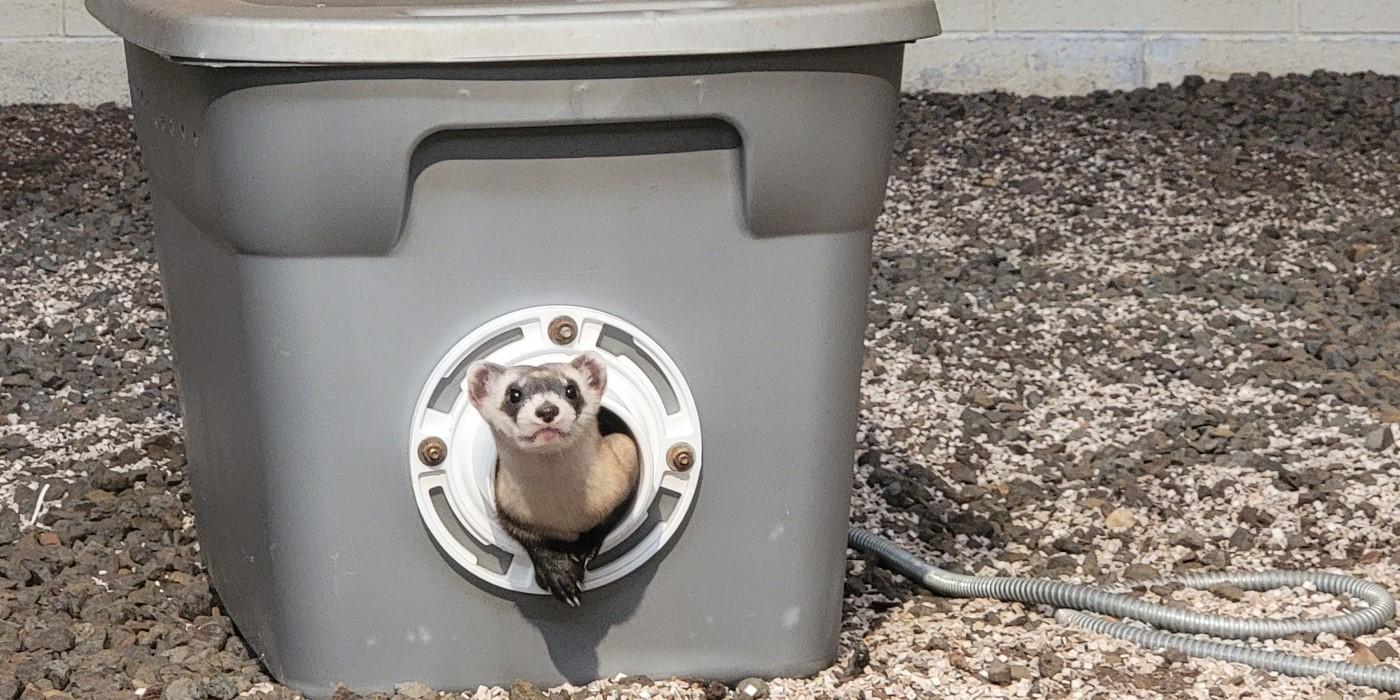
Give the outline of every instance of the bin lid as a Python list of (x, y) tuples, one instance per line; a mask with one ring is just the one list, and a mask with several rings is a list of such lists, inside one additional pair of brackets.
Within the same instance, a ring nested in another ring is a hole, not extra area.
[(754, 53), (904, 42), (935, 35), (941, 30), (933, 0), (86, 0), (87, 9), (102, 23), (129, 42), (167, 57), (205, 62), (341, 64), (578, 60), (592, 58)]

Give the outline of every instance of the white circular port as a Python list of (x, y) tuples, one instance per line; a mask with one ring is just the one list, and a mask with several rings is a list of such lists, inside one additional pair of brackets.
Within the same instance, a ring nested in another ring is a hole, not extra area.
[[(655, 342), (628, 322), (604, 312), (575, 306), (546, 306), (509, 313), (482, 326), (457, 343), (436, 366), (419, 396), (410, 432), (408, 461), (413, 488), (420, 514), (439, 547), (461, 567), (483, 581), (511, 591), (546, 594), (535, 582), (533, 566), (522, 548), (497, 524), (493, 490), (496, 449), (489, 427), (468, 399), (464, 384), (467, 366), (478, 359), (508, 365), (566, 362), (588, 349), (602, 357), (609, 372), (600, 427), (629, 432), (638, 445), (641, 472), (637, 491), (625, 519), (607, 536), (600, 553), (584, 579), (585, 590), (609, 584), (642, 566), (678, 532), (692, 506), (702, 461), (700, 426), (693, 398), (677, 366)], [(446, 457), (438, 464), (427, 464), (419, 454), (419, 445), (435, 437), (446, 444)], [(571, 319), (578, 329), (562, 346), (550, 339), (549, 324), (560, 317)], [(682, 442), (693, 450), (692, 466), (682, 471), (670, 467), (667, 451)]]

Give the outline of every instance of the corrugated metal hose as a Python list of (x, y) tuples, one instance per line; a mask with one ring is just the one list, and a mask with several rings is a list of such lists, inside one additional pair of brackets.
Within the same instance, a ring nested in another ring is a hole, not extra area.
[[(1056, 620), (1157, 650), (1173, 649), (1190, 656), (1221, 659), (1293, 676), (1305, 677), (1327, 675), (1387, 692), (1400, 692), (1400, 669), (1384, 665), (1364, 666), (1353, 663), (1315, 659), (1251, 646), (1198, 639), (1188, 635), (1206, 635), (1226, 640), (1274, 639), (1302, 633), (1327, 633), (1351, 638), (1378, 630), (1395, 616), (1395, 598), (1382, 586), (1345, 575), (1318, 572), (1278, 571), (1197, 574), (1164, 579), (1156, 583), (1175, 583), (1195, 589), (1207, 589), (1228, 583), (1250, 592), (1308, 585), (1323, 593), (1351, 596), (1367, 606), (1338, 616), (1313, 619), (1276, 619), (1240, 618), (1200, 612), (1150, 602), (1128, 595), (1077, 583), (1040, 579), (962, 575), (936, 568), (883, 537), (858, 528), (850, 528), (847, 541), (852, 548), (875, 555), (885, 565), (938, 595), (1048, 605), (1056, 608)], [(1124, 621), (1112, 620), (1099, 615), (1109, 615)]]

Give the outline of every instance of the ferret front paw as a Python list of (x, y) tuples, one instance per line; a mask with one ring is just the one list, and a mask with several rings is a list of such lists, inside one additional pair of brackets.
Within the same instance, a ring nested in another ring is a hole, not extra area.
[(557, 599), (574, 608), (580, 607), (581, 584), (585, 574), (584, 566), (578, 557), (558, 552), (536, 552), (532, 558), (534, 564), (536, 581), (540, 587), (548, 591)]

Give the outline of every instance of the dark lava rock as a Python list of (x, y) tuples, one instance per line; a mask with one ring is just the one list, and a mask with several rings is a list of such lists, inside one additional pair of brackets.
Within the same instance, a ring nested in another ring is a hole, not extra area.
[(12, 542), (19, 536), (21, 523), (20, 516), (15, 512), (5, 508), (0, 508), (0, 542)]
[(1172, 535), (1169, 541), (1173, 545), (1186, 547), (1190, 549), (1198, 549), (1205, 546), (1205, 538), (1200, 533), (1193, 529), (1188, 528)]
[(238, 684), (232, 679), (225, 676), (206, 680), (200, 684), (200, 689), (204, 695), (215, 700), (232, 700), (239, 695)]
[(345, 686), (338, 684), (331, 695), (331, 700), (364, 700), (364, 696), (357, 693)]
[(58, 623), (51, 623), (37, 627), (25, 634), (23, 642), (25, 650), (38, 651), (64, 652), (73, 648), (75, 643), (74, 635), (68, 627)]
[(1128, 566), (1125, 570), (1123, 576), (1124, 580), (1136, 582), (1156, 580), (1161, 578), (1160, 573), (1154, 568), (1145, 564), (1136, 563)]
[(1374, 429), (1366, 435), (1365, 441), (1365, 445), (1367, 449), (1373, 452), (1381, 452), (1391, 447), (1394, 443), (1393, 431), (1389, 425), (1385, 425)]
[(509, 694), (510, 700), (548, 700), (547, 696), (538, 688), (534, 684), (527, 681), (519, 680), (512, 684), (509, 689)]
[(124, 491), (131, 488), (136, 481), (137, 475), (134, 471), (118, 471), (102, 465), (94, 465), (89, 475), (89, 482), (93, 488), (115, 493)]
[(162, 700), (203, 700), (205, 697), (195, 680), (188, 678), (177, 678), (165, 686), (160, 696)]
[(1212, 586), (1209, 590), (1214, 594), (1229, 601), (1238, 602), (1244, 599), (1244, 590), (1237, 585), (1225, 583)]
[(1240, 510), (1240, 520), (1245, 523), (1259, 527), (1267, 527), (1273, 524), (1275, 519), (1273, 515), (1252, 506), (1246, 506)]
[(1001, 661), (993, 661), (988, 664), (985, 670), (986, 677), (988, 681), (996, 685), (1009, 685), (1013, 680), (1010, 665)]

